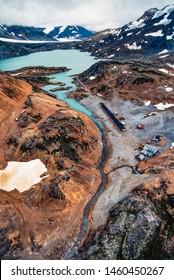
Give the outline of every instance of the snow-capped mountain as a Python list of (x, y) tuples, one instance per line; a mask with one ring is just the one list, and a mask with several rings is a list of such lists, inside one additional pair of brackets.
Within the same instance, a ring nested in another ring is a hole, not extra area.
[(94, 32), (88, 30), (83, 27), (79, 26), (72, 26), (69, 25), (65, 26), (58, 26), (53, 28), (52, 30), (46, 29), (43, 31), (51, 37), (59, 41), (64, 40), (71, 41), (78, 40), (82, 40), (86, 38), (90, 37), (95, 34), (94, 33)]
[(94, 33), (80, 26), (59, 26), (51, 28), (37, 27), (19, 26), (15, 25), (11, 26), (4, 25), (0, 25), (0, 40), (5, 39), (3, 38), (8, 39), (3, 41), (5, 41), (16, 40), (21, 41), (25, 40), (28, 41), (32, 40), (33, 41), (60, 41), (58, 42), (73, 41), (82, 40), (89, 37), (93, 35)]
[(51, 28), (40, 27), (16, 26), (17, 25), (10, 26), (4, 25), (0, 25), (0, 59), (3, 59), (16, 56), (23, 55), (34, 52), (41, 51), (57, 49), (69, 49), (74, 47), (76, 42), (83, 39), (93, 35), (94, 33), (80, 26), (59, 26)]
[(78, 44), (78, 48), (83, 50), (88, 51), (95, 55), (108, 58), (115, 58), (129, 56), (133, 57), (138, 56), (148, 55), (156, 53), (166, 52), (174, 49), (174, 5), (170, 5), (160, 10), (156, 8), (151, 9), (145, 12), (142, 17), (135, 21), (127, 24), (122, 27), (115, 29), (106, 30), (97, 34), (91, 38), (88, 39), (83, 42)]

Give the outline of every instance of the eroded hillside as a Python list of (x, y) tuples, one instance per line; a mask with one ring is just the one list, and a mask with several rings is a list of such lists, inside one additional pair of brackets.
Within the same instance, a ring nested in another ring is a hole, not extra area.
[[(32, 86), (21, 80), (1, 72), (0, 77), (1, 84), (0, 88), (1, 108), (1, 129), (0, 164), (2, 170), (11, 161), (16, 161), (27, 162), (36, 159), (40, 159), (45, 164), (47, 171), (41, 182), (33, 186), (26, 191), (21, 193), (18, 185), (15, 190), (8, 192), (0, 189), (1, 199), (0, 197), (1, 218), (0, 229), (1, 233), (0, 250), (2, 259), (27, 258), (51, 258), (52, 255), (57, 258), (63, 257), (71, 247), (78, 231), (84, 208), (97, 188), (100, 183), (100, 173), (97, 168), (99, 163), (102, 149), (101, 134), (99, 130), (93, 122), (86, 116), (69, 108), (65, 103), (45, 94), (42, 91), (34, 92)], [(0, 180), (7, 180), (8, 174), (3, 174)]]

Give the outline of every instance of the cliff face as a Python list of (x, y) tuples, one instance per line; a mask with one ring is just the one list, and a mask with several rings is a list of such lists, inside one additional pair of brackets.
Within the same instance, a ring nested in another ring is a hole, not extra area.
[[(174, 238), (174, 192), (173, 179), (174, 173), (173, 169), (174, 149), (173, 149), (155, 159), (149, 161), (146, 165), (146, 174), (158, 173), (156, 179), (150, 180), (139, 186), (124, 199), (115, 205), (111, 211), (106, 224), (95, 232), (90, 233), (79, 253), (79, 258), (90, 259), (174, 259), (174, 246), (173, 242)], [(115, 188), (117, 185), (115, 182)]]
[(64, 102), (59, 101), (52, 97), (47, 95), (40, 91), (34, 93), (31, 86), (25, 82), (0, 72), (0, 78), (1, 84), (0, 88), (1, 112), (1, 126), (0, 165), (3, 170), (9, 161), (29, 161), (35, 159), (40, 159), (45, 165), (48, 170), (46, 176), (41, 182), (22, 193), (17, 190), (9, 192), (0, 190), (0, 230), (1, 234), (0, 247), (0, 255), (1, 259), (8, 258), (12, 259), (17, 258), (58, 258), (64, 256), (71, 246), (79, 228), (83, 210), (100, 183), (100, 174), (97, 168), (100, 159), (102, 147), (101, 136), (100, 131), (90, 119), (86, 116), (69, 108)]

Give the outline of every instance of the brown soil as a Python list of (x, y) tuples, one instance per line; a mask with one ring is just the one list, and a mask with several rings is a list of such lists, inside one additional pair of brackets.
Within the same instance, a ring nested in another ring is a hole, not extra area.
[(100, 174), (97, 168), (100, 159), (102, 148), (101, 135), (99, 130), (93, 122), (86, 116), (69, 108), (65, 103), (49, 96), (41, 92), (34, 92), (31, 86), (25, 82), (0, 72), (0, 104), (2, 104), (0, 118), (1, 129), (0, 158), (0, 168), (3, 169), (9, 161), (27, 161), (38, 158), (46, 165), (49, 177), (45, 178), (38, 184), (23, 193), (16, 191), (8, 192), (0, 190), (0, 210), (1, 224), (0, 222), (2, 258), (17, 258), (21, 259), (30, 258), (62, 258), (72, 246), (77, 235), (80, 226), (84, 208), (97, 189), (100, 183)]

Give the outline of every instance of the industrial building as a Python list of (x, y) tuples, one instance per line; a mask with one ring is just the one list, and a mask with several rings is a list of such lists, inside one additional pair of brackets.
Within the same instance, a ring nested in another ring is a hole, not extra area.
[(155, 156), (158, 152), (160, 150), (156, 147), (152, 146), (148, 144), (146, 144), (141, 151), (141, 154), (140, 154), (134, 157), (138, 160), (141, 161), (146, 160), (150, 158)]
[(158, 153), (159, 149), (156, 147), (152, 146), (148, 144), (146, 144), (141, 152), (141, 154), (142, 154), (148, 157), (152, 157), (156, 155)]
[(117, 126), (121, 131), (125, 131), (125, 127), (124, 126), (114, 115), (106, 106), (102, 101), (100, 104), (99, 102), (99, 105), (110, 118), (115, 125), (117, 125)]

